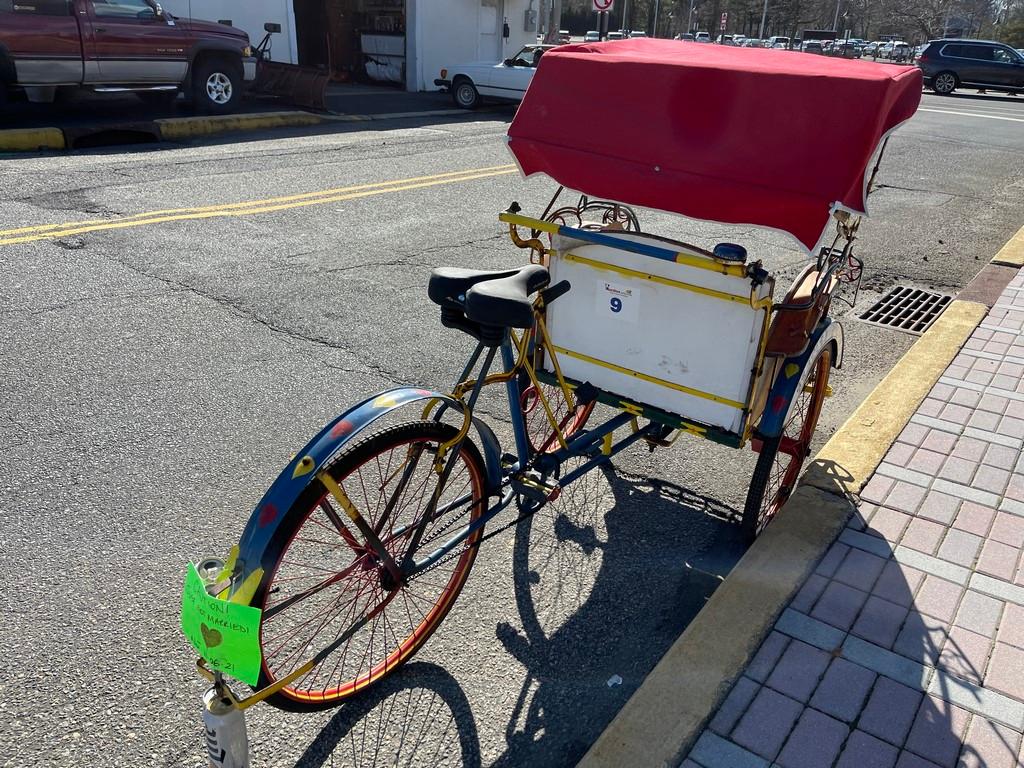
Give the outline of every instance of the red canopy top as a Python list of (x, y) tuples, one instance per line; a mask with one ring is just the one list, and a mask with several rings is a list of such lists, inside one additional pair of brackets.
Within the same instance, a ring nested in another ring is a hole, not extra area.
[(811, 250), (827, 228), (833, 203), (864, 214), (867, 166), (884, 136), (915, 113), (921, 96), (921, 75), (918, 69), (786, 51), (743, 48), (654, 39), (637, 39), (593, 44), (568, 45), (546, 52), (508, 132), (509, 146), (525, 176), (542, 171), (564, 186), (594, 196), (714, 221), (765, 226), (785, 230)]

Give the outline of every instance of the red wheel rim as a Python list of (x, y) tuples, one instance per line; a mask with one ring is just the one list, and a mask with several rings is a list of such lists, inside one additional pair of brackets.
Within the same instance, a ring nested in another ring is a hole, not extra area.
[[(423, 643), (447, 613), (464, 582), (474, 558), (479, 531), (463, 543), (451, 560), (417, 576), (407, 585), (388, 593), (381, 585), (378, 567), (364, 547), (332, 526), (320, 503), (332, 501), (325, 493), (311, 508), (286, 543), (271, 575), (262, 605), (265, 612), (318, 582), (328, 585), (312, 597), (324, 596), (311, 606), (311, 617), (299, 623), (289, 608), (262, 622), (260, 630), (264, 673), (269, 683), (285, 676), (329, 645), (357, 621), (368, 618), (367, 623), (320, 664), (281, 691), (294, 700), (316, 704), (345, 699), (384, 676), (408, 658)], [(384, 450), (369, 457), (338, 480), (372, 527), (376, 528), (385, 502), (371, 503), (372, 491), (361, 471), (366, 467), (381, 480), (393, 474), (396, 468), (383, 460)], [(470, 492), (475, 501), (483, 497), (483, 479), (474, 461), (466, 459), (463, 450), (463, 461), (454, 468), (439, 505)], [(388, 551), (398, 559), (408, 543), (411, 517), (401, 515), (409, 505), (403, 503), (379, 534)], [(442, 517), (428, 526), (418, 551), (429, 552), (458, 529), (455, 511), (451, 519)], [(402, 502), (420, 500), (434, 489), (418, 470), (400, 498)], [(436, 445), (436, 441), (411, 438), (386, 446), (390, 463), (415, 443)], [(466, 502), (459, 513), (466, 521), (472, 505)], [(332, 554), (344, 567), (330, 567)], [(421, 461), (431, 474), (430, 461)], [(471, 514), (479, 515), (479, 503)], [(305, 559), (314, 556), (315, 564)]]
[(788, 414), (769, 476), (758, 517), (758, 533), (762, 530), (786, 502), (796, 485), (805, 459), (810, 452), (810, 446), (820, 413), (830, 372), (831, 350), (826, 348), (817, 358), (803, 388), (797, 394)]
[[(554, 452), (561, 447), (557, 435), (551, 428), (551, 424), (535, 387), (532, 385), (522, 392), (521, 402), (526, 430), (532, 448), (535, 453)], [(593, 402), (586, 405), (578, 404), (571, 412), (561, 387), (544, 384), (540, 384), (542, 390), (565, 438), (575, 435), (584, 425), (588, 419), (593, 408)]]

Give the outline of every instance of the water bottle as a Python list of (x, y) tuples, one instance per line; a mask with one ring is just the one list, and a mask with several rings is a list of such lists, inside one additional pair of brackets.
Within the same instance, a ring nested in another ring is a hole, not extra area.
[(249, 757), (248, 740), (243, 712), (231, 697), (227, 696), (218, 686), (212, 686), (203, 697), (203, 715), (210, 768), (249, 768)]

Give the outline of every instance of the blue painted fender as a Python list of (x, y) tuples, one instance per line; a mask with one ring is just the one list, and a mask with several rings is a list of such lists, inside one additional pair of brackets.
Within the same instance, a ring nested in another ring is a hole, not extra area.
[[(418, 401), (437, 399), (460, 413), (464, 412), (463, 405), (449, 396), (436, 391), (409, 387), (400, 387), (379, 393), (354, 406), (324, 427), (285, 467), (253, 511), (241, 536), (238, 557), (232, 577), (232, 592), (256, 569), (262, 566), (266, 569), (270, 564), (262, 563), (263, 554), (286, 515), (305, 488), (315, 480), (316, 473), (346, 445), (375, 422), (392, 411)], [(487, 474), (488, 493), (495, 492), (501, 485), (500, 446), (492, 430), (484, 423), (474, 417), (473, 422), (481, 439)]]
[(788, 412), (795, 395), (805, 384), (809, 373), (808, 364), (816, 358), (827, 344), (832, 346), (832, 367), (841, 368), (843, 349), (843, 330), (840, 324), (826, 317), (818, 324), (804, 353), (796, 357), (785, 360), (769, 393), (764, 411), (756, 431), (761, 436), (767, 438), (779, 436), (783, 430)]

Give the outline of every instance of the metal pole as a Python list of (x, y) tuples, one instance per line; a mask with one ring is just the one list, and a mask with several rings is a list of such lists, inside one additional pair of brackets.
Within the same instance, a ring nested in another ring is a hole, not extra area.
[(837, 27), (841, 2), (843, 0), (837, 0), (836, 10), (833, 23), (833, 32), (839, 33)]
[(660, 8), (660, 0), (655, 0), (654, 23), (653, 21), (652, 37), (657, 37), (657, 29), (658, 19)]
[(768, 0), (764, 0), (763, 12), (760, 24), (759, 31), (758, 39), (763, 41), (764, 37), (764, 31), (765, 25), (768, 6)]
[[(697, 0), (691, 0), (690, 4), (686, 33), (692, 33), (692, 18), (696, 1)], [(765, 0), (766, 5), (768, 0)], [(762, 24), (763, 26), (763, 19)]]

